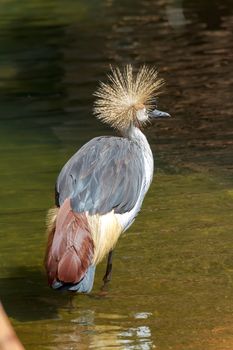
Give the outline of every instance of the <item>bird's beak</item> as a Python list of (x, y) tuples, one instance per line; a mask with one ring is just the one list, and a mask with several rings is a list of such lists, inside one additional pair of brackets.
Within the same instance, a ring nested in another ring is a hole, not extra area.
[(157, 109), (155, 109), (149, 113), (149, 116), (153, 118), (167, 118), (172, 116), (169, 113), (161, 111)]

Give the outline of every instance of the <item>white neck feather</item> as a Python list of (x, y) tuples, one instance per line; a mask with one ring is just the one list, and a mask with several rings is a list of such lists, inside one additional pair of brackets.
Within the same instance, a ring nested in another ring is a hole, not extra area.
[(131, 124), (127, 131), (125, 136), (127, 136), (130, 140), (134, 142), (138, 145), (142, 152), (142, 155), (144, 159), (145, 163), (145, 171), (146, 183), (146, 188), (148, 188), (153, 176), (154, 164), (153, 159), (153, 155), (149, 144), (146, 137), (139, 128), (138, 128), (132, 124)]
[(123, 214), (115, 214), (120, 222), (122, 226), (124, 231), (131, 225), (135, 217), (141, 208), (142, 202), (147, 191), (151, 183), (153, 177), (154, 165), (152, 152), (146, 137), (138, 128), (133, 125), (131, 125), (126, 132), (124, 136), (139, 146), (138, 155), (137, 156), (143, 158), (144, 162), (144, 166), (143, 177), (144, 177), (140, 193), (138, 200), (136, 204), (132, 210)]
[(136, 143), (143, 148), (147, 149), (149, 148), (150, 150), (150, 147), (146, 137), (139, 128), (131, 124), (129, 128), (126, 131), (125, 136), (129, 138), (132, 141)]

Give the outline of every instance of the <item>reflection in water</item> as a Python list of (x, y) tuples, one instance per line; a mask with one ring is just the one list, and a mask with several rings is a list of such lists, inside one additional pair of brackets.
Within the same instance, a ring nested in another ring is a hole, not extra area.
[[(151, 340), (151, 332), (149, 327), (147, 326), (140, 326), (136, 328), (130, 328), (127, 330), (120, 333), (120, 337), (121, 335), (125, 340), (122, 341), (122, 343), (127, 343), (131, 344), (129, 346), (127, 345), (126, 349), (137, 349), (148, 350), (154, 348), (153, 344)], [(130, 339), (135, 338), (138, 340), (134, 341)]]
[[(0, 295), (15, 326), (27, 349), (120, 349), (168, 349), (223, 350), (225, 343), (231, 349), (233, 275), (232, 254), (232, 153), (233, 107), (232, 92), (233, 8), (231, 0), (143, 0), (69, 1), (65, 4), (54, 0), (18, 2), (14, 0), (0, 2), (0, 43), (1, 51), (0, 74), (0, 143), (1, 155), (0, 172), (1, 176), (0, 227)], [(110, 132), (92, 117), (93, 93), (99, 80), (103, 80), (110, 63), (123, 64), (128, 62), (138, 65), (145, 63), (156, 65), (167, 82), (166, 94), (160, 97), (159, 105), (166, 108), (175, 118), (166, 123), (161, 121), (147, 131), (154, 150), (159, 171), (137, 222), (119, 242), (114, 259), (113, 281), (106, 297), (97, 297), (104, 269), (103, 264), (98, 268), (94, 294), (90, 297), (80, 296), (74, 298), (75, 307), (70, 306), (70, 295), (55, 293), (47, 288), (42, 266), (45, 238), (43, 234), (45, 211), (52, 205), (54, 181), (61, 167), (74, 151), (92, 137)]]
[(187, 24), (187, 20), (185, 18), (182, 4), (182, 0), (175, 0), (169, 4), (167, 4), (166, 9), (166, 15), (169, 25), (173, 27), (173, 29), (182, 29)]
[[(155, 347), (151, 338), (151, 331), (149, 326), (143, 325), (143, 321), (135, 327), (126, 328), (123, 324), (120, 326), (116, 323), (123, 320), (125, 324), (130, 321), (128, 317), (124, 315), (113, 314), (109, 313), (105, 315), (101, 314), (95, 314), (92, 310), (78, 311), (78, 317), (71, 318), (68, 326), (67, 327), (63, 325), (56, 333), (53, 342), (58, 345), (57, 349), (64, 349), (64, 344), (67, 344), (67, 349), (75, 343), (78, 349), (84, 349), (88, 348), (93, 349), (108, 349), (115, 348), (123, 350), (130, 349), (138, 349), (147, 350)], [(106, 323), (106, 319), (108, 320), (108, 324)], [(72, 311), (72, 316), (74, 312)]]

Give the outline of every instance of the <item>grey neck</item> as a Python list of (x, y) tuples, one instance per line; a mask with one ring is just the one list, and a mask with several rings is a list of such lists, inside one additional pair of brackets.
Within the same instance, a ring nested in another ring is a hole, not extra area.
[(141, 146), (143, 145), (148, 147), (149, 145), (146, 137), (139, 128), (134, 125), (131, 123), (128, 129), (124, 132), (124, 136)]
[(153, 176), (154, 163), (151, 149), (146, 137), (139, 128), (133, 125), (130, 125), (130, 126), (125, 134), (126, 137), (133, 142), (137, 144), (140, 150), (138, 153), (138, 156), (142, 156), (144, 160), (144, 164), (145, 168), (144, 171), (144, 175), (145, 185), (143, 190), (145, 194), (148, 189), (152, 180)]

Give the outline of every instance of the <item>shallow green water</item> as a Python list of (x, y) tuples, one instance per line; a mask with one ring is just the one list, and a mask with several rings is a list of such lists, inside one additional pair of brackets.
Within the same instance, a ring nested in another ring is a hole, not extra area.
[[(73, 1), (61, 2), (49, 1), (4, 1), (0, 3), (0, 147), (1, 151), (0, 176), (1, 184), (0, 199), (0, 297), (26, 349), (131, 349), (224, 350), (233, 348), (233, 253), (232, 218), (233, 214), (232, 119), (232, 39), (233, 7), (230, 1), (89, 1)], [(105, 266), (105, 261), (98, 267), (94, 290), (89, 296), (77, 296), (71, 300), (70, 295), (56, 293), (48, 288), (42, 265), (45, 244), (44, 221), (46, 210), (53, 205), (53, 191), (55, 179), (64, 162), (85, 142), (94, 136), (112, 133), (91, 116), (94, 91), (98, 80), (103, 79), (110, 63), (122, 64), (127, 62), (154, 64), (160, 68), (161, 74), (167, 81), (166, 94), (160, 97), (160, 107), (170, 112), (175, 118), (152, 126), (146, 132), (155, 154), (158, 170), (141, 212), (134, 224), (120, 240), (115, 251), (112, 281), (106, 294), (100, 293)]]

